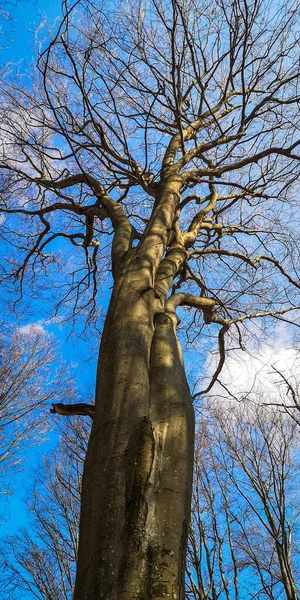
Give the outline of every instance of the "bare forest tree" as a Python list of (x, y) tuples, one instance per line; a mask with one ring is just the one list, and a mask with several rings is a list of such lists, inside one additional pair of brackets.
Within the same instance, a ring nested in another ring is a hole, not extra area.
[(28, 491), (28, 510), (31, 522), (31, 530), (24, 528), (15, 536), (9, 536), (6, 542), (2, 544), (0, 564), (1, 573), (0, 584), (1, 597), (6, 600), (16, 600), (23, 596), (40, 600), (71, 600), (75, 579), (75, 571), (78, 542), (81, 482), (83, 465), (90, 429), (90, 423), (74, 419), (70, 421), (62, 433), (60, 444), (53, 454), (45, 458), (44, 468), (39, 467), (32, 489)]
[(202, 420), (197, 438), (196, 449), (192, 520), (188, 553), (188, 572), (187, 598), (194, 600), (225, 598), (248, 598), (297, 600), (299, 596), (299, 516), (300, 512), (299, 481), (299, 427), (290, 417), (274, 408), (263, 405), (264, 395), (262, 393), (259, 404), (251, 399), (238, 405), (230, 402), (222, 406), (216, 401), (210, 408), (210, 416)]
[(299, 219), (297, 200), (299, 107), (298, 0), (288, 1), (283, 7), (260, 0), (228, 0), (212, 3), (205, 0), (185, 0), (109, 3), (78, 1), (72, 6), (64, 1), (64, 17), (47, 47), (41, 42), (37, 68), (27, 74), (8, 71), (1, 85), (1, 182), (2, 246), (13, 248), (10, 257), (6, 251), (0, 269), (4, 285), (17, 284), (23, 292), (34, 285), (40, 297), (46, 289), (48, 302), (59, 297), (56, 306), (92, 320), (97, 318), (99, 287), (113, 287), (101, 339), (94, 410), (84, 407), (94, 419), (84, 467), (78, 561), (74, 600), (149, 600), (168, 597), (179, 600), (184, 597), (184, 569), (191, 500), (194, 443), (194, 411), (177, 334), (199, 351), (203, 365), (217, 344), (219, 359), (214, 375), (196, 388), (195, 401), (218, 380), (225, 357), (225, 342), (243, 345), (251, 331), (248, 322), (258, 322), (267, 335), (273, 317), (294, 323), (299, 302), (297, 223)]
[(5, 483), (8, 475), (12, 476), (12, 469), (19, 467), (25, 447), (35, 444), (42, 440), (49, 427), (45, 418), (45, 411), (42, 407), (50, 402), (63, 397), (68, 398), (71, 388), (71, 384), (62, 365), (58, 368), (59, 353), (51, 336), (39, 325), (14, 328), (7, 323), (0, 326), (1, 337), (0, 362), (0, 475), (2, 487), (1, 492), (5, 493), (7, 489)]
[(277, 378), (277, 384), (280, 391), (280, 397), (276, 402), (272, 403), (268, 399), (268, 405), (276, 405), (282, 413), (287, 413), (300, 427), (300, 391), (299, 380), (297, 375), (299, 371), (299, 356), (297, 352), (293, 365), (292, 372), (287, 373), (278, 368), (276, 365), (272, 365), (272, 369)]
[(4, 48), (11, 45), (11, 41), (14, 36), (14, 27), (15, 23), (12, 14), (13, 10), (19, 5), (29, 5), (32, 0), (2, 0), (0, 8), (0, 49)]

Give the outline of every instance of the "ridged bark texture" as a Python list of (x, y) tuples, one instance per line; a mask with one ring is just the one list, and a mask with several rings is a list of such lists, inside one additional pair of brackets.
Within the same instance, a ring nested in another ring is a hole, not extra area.
[(194, 415), (173, 319), (167, 313), (157, 312), (157, 302), (154, 297), (123, 282), (113, 295), (102, 339), (99, 361), (95, 416), (84, 469), (79, 554), (74, 600), (156, 600), (161, 599), (184, 600), (184, 568), (192, 482), (194, 434)]

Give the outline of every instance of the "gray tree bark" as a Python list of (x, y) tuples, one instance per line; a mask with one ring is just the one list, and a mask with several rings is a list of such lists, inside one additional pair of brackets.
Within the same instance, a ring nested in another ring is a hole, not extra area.
[(116, 284), (106, 320), (99, 356), (95, 415), (84, 470), (78, 566), (74, 600), (146, 600), (162, 598), (182, 600), (184, 596), (184, 575), (185, 553), (190, 512), (192, 481), (194, 437), (194, 414), (177, 337), (174, 315), (158, 309), (158, 302), (153, 289), (143, 290), (137, 283), (135, 267), (131, 265), (129, 270)]

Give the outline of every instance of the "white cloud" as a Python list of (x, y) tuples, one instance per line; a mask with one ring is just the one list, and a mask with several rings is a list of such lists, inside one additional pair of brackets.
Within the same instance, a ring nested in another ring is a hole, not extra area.
[[(247, 351), (237, 350), (229, 352), (219, 379), (225, 388), (217, 382), (212, 389), (211, 395), (218, 395), (227, 396), (226, 388), (232, 394), (239, 399), (250, 396), (263, 397), (265, 402), (266, 394), (271, 402), (284, 402), (286, 387), (283, 377), (294, 387), (298, 387), (300, 379), (297, 383), (297, 371), (296, 366), (300, 361), (299, 352), (290, 343), (289, 332), (287, 328), (280, 326), (276, 328), (272, 346), (263, 340), (257, 349), (248, 347)], [(212, 375), (216, 367), (216, 360), (208, 366), (209, 375)]]
[(17, 331), (22, 335), (49, 335), (48, 326), (57, 325), (55, 326), (61, 327), (63, 323), (63, 317), (57, 316), (53, 316), (47, 319), (43, 319), (18, 327), (17, 326)]
[(37, 322), (35, 323), (30, 323), (26, 325), (22, 326), (17, 329), (20, 334), (25, 336), (28, 335), (43, 335), (47, 333), (45, 328), (39, 323), (41, 322)]

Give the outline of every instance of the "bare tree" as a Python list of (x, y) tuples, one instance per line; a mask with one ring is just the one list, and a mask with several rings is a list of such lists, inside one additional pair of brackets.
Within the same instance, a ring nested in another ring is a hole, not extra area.
[(297, 600), (299, 592), (299, 524), (300, 507), (299, 500), (299, 428), (287, 415), (280, 413), (277, 409), (258, 404), (250, 400), (237, 405), (230, 402), (222, 408), (218, 406), (213, 407), (211, 419), (205, 419), (200, 429), (196, 457), (193, 515), (188, 556), (188, 597), (198, 600), (208, 598), (251, 598)]
[(72, 420), (63, 432), (59, 448), (44, 460), (44, 465), (39, 466), (33, 487), (29, 490), (27, 504), (31, 527), (23, 527), (17, 535), (10, 536), (2, 543), (0, 587), (2, 599), (20, 599), (20, 594), (42, 600), (71, 600), (74, 587), (78, 540), (81, 481), (83, 464), (90, 428), (89, 424), (84, 421)]
[[(68, 398), (71, 391), (71, 384), (64, 366), (57, 367), (56, 363), (59, 359), (59, 353), (53, 338), (40, 326), (36, 325), (17, 327), (1, 324), (0, 375), (0, 477), (6, 480), (8, 474), (12, 482), (12, 469), (19, 466), (24, 456), (24, 449), (41, 441), (49, 428), (49, 422), (45, 421), (45, 404), (59, 399)], [(3, 486), (2, 493), (6, 490)]]
[(300, 404), (299, 381), (298, 375), (299, 371), (299, 357), (298, 352), (292, 366), (287, 372), (279, 368), (279, 366), (275, 364), (272, 365), (272, 370), (277, 379), (277, 383), (280, 393), (277, 402), (272, 402), (268, 398), (265, 403), (270, 406), (277, 406), (280, 411), (289, 415), (299, 427), (300, 423)]
[[(28, 83), (13, 76), (2, 84), (1, 210), (3, 217), (2, 240), (18, 249), (0, 269), (5, 282), (12, 273), (22, 290), (37, 280), (40, 294), (52, 275), (54, 293), (62, 292), (59, 304), (94, 319), (99, 284), (112, 282), (113, 288), (101, 340), (92, 430), (84, 469), (77, 579), (73, 599), (125, 600), (184, 597), (184, 569), (191, 496), (194, 440), (194, 412), (178, 339), (176, 310), (180, 308), (181, 330), (205, 359), (214, 348), (206, 336), (218, 337), (219, 362), (211, 381), (204, 384), (207, 392), (219, 376), (225, 357), (225, 335), (241, 345), (249, 320), (261, 320), (266, 332), (270, 329), (272, 317), (293, 321), (300, 304), (298, 279), (299, 247), (294, 228), (299, 219), (296, 203), (296, 184), (299, 171), (298, 51), (297, 24), (299, 3), (291, 0), (282, 8), (260, 0), (228, 0), (212, 3), (205, 0), (151, 0), (146, 4), (133, 1), (105, 8), (99, 0), (63, 4), (64, 17), (48, 47), (41, 50), (37, 69)], [(205, 390), (196, 389), (195, 400)]]

